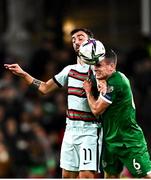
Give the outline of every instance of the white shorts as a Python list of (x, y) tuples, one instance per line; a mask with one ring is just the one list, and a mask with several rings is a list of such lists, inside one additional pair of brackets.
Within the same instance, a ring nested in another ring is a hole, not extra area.
[(100, 172), (100, 170), (99, 170), (102, 146), (102, 140), (103, 132), (102, 128), (94, 127), (75, 128), (71, 127), (66, 127), (66, 128), (62, 144), (61, 153), (60, 163), (60, 167), (66, 170), (71, 171), (91, 170)]

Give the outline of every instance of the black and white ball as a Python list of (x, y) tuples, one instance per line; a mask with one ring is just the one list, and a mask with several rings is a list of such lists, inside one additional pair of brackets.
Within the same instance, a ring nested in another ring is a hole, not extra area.
[(97, 64), (98, 61), (104, 58), (105, 52), (105, 48), (103, 44), (98, 40), (93, 39), (89, 39), (85, 41), (81, 44), (81, 45), (79, 49), (79, 55), (81, 60), (85, 63), (91, 65)]

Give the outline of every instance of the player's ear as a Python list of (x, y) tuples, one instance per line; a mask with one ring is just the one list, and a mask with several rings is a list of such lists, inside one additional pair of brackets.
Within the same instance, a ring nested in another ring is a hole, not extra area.
[(115, 68), (117, 66), (113, 63), (110, 64), (112, 68)]

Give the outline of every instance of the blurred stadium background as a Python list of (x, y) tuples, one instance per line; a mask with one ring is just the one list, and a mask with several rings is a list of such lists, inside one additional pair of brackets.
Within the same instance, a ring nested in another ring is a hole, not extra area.
[(66, 93), (65, 89), (57, 91), (51, 95), (43, 96), (35, 92), (20, 79), (14, 76), (3, 68), (3, 63), (18, 63), (35, 77), (43, 80), (47, 80), (60, 71), (65, 65), (75, 63), (75, 57), (70, 40), (70, 31), (75, 28), (80, 27), (90, 28), (94, 33), (96, 38), (115, 49), (118, 55), (118, 68), (125, 73), (130, 79), (132, 84), (137, 110), (138, 121), (144, 131), (149, 147), (151, 153), (151, 136), (150, 132), (151, 120), (151, 33), (151, 0), (92, 0), (57, 0), (53, 1), (49, 0), (0, 0), (0, 97), (0, 178), (8, 177), (21, 178), (33, 178), (37, 177), (46, 178), (61, 178), (61, 172), (59, 165), (60, 147), (65, 125)]

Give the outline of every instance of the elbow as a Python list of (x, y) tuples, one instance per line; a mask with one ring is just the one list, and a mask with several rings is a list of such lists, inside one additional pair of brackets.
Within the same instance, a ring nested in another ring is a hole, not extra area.
[(39, 88), (39, 92), (43, 95), (46, 95), (48, 93), (48, 89), (46, 84), (43, 83)]
[(99, 108), (96, 106), (92, 109), (91, 109), (93, 114), (96, 116), (98, 116), (102, 114), (103, 114), (104, 110), (105, 109)]
[(95, 108), (92, 110), (92, 114), (93, 112), (94, 116), (98, 116), (101, 115), (101, 112), (97, 110), (99, 109)]
[(41, 91), (40, 92), (42, 95), (46, 95), (48, 93), (44, 91), (39, 90)]
[(48, 94), (48, 92), (47, 88), (44, 88), (40, 90), (40, 92), (43, 96), (44, 95)]
[(100, 115), (99, 113), (95, 112), (93, 112), (94, 116), (96, 117)]

